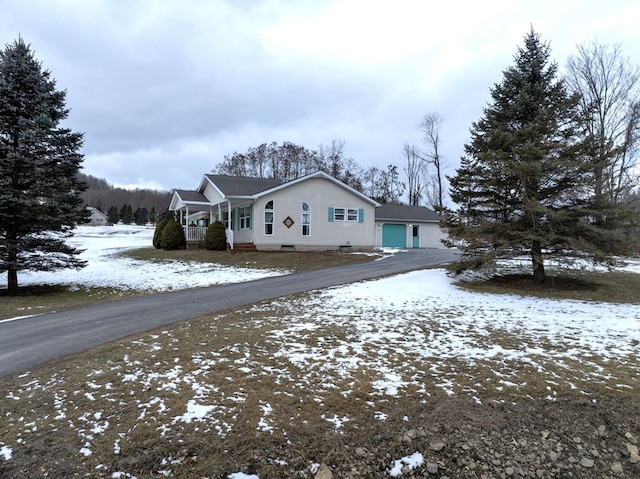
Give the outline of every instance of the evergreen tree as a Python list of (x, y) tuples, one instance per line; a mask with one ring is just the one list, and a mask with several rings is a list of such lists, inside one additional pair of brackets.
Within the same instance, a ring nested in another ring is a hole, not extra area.
[(121, 207), (120, 212), (120, 220), (121, 220), (123, 224), (128, 225), (132, 223), (134, 219), (133, 209), (131, 205), (130, 204), (126, 204)]
[(557, 65), (550, 61), (550, 48), (532, 29), (515, 55), (515, 65), (504, 71), (502, 81), (491, 90), (492, 102), (484, 109), (484, 116), (471, 127), (471, 141), (465, 147), (465, 154), (455, 175), (450, 179), (452, 200), (459, 205), (457, 210), (448, 212), (443, 223), (452, 240), (464, 240), (464, 259), (457, 266), (463, 269), (491, 264), (497, 259), (530, 254), (535, 281), (545, 281), (544, 254), (564, 258), (571, 254), (588, 255), (593, 259), (606, 260), (602, 246), (615, 235), (600, 228), (590, 220), (591, 214), (586, 207), (589, 202), (587, 165), (575, 132), (579, 97), (569, 94), (563, 80), (557, 78)]
[(155, 207), (156, 206), (152, 207), (150, 212), (149, 213), (149, 221), (150, 223), (155, 225), (157, 222), (157, 215)]
[(138, 225), (145, 225), (149, 220), (149, 214), (146, 208), (142, 207), (135, 210), (133, 217), (134, 215), (134, 222)]
[(87, 188), (78, 176), (83, 157), (79, 152), (83, 142), (83, 134), (61, 127), (60, 123), (68, 117), (69, 110), (65, 106), (66, 91), (57, 90), (55, 81), (36, 59), (29, 45), (20, 38), (0, 52), (0, 271), (7, 272), (9, 292), (18, 290), (18, 271), (49, 271), (67, 268), (82, 268), (86, 263), (78, 258), (80, 251), (66, 244), (65, 240), (70, 237), (76, 224), (85, 220), (86, 212), (82, 207), (81, 193)]
[(109, 223), (116, 224), (119, 222), (120, 218), (120, 214), (118, 208), (114, 205), (108, 209), (107, 215)]

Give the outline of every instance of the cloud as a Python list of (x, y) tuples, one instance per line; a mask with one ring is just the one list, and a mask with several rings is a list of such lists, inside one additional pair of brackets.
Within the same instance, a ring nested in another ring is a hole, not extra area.
[(363, 166), (385, 167), (389, 162), (403, 167), (402, 144), (422, 142), (416, 126), (424, 114), (436, 110), (444, 116), (443, 132), (444, 154), (453, 169), (462, 153), (471, 122), (478, 120), (489, 97), (489, 88), (501, 79), (502, 71), (512, 63), (514, 52), (531, 25), (552, 43), (552, 55), (562, 67), (578, 42), (596, 38), (602, 42), (624, 41), (624, 51), (637, 58), (640, 40), (634, 21), (640, 17), (640, 7), (628, 0), (604, 8), (600, 2), (538, 2), (524, 5), (508, 1), (437, 3), (414, 0), (387, 1), (344, 0), (327, 2), (274, 0), (241, 2), (219, 0), (168, 2), (141, 0), (135, 2), (7, 0), (0, 22), (7, 44), (21, 34), (67, 94), (67, 106), (72, 110), (66, 126), (85, 133), (85, 171), (116, 184), (152, 184), (167, 188), (191, 188), (226, 155), (271, 141), (292, 141), (311, 149), (335, 139), (345, 140), (345, 152)]

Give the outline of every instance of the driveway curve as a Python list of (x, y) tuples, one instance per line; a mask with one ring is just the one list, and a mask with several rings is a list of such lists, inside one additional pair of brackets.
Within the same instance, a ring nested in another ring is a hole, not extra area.
[(39, 364), (134, 334), (195, 317), (230, 309), (284, 296), (353, 282), (402, 273), (450, 262), (456, 259), (457, 251), (440, 249), (416, 249), (401, 252), (379, 260), (260, 279), (252, 281), (171, 292), (118, 301), (20, 319), (0, 322), (0, 376), (22, 371)]

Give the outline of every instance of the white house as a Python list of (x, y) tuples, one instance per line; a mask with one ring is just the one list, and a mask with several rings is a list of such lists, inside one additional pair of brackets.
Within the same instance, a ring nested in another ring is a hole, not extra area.
[[(331, 250), (370, 249), (383, 246), (399, 246), (399, 224), (418, 233), (419, 242), (413, 243), (411, 237), (405, 237), (404, 247), (434, 247), (439, 245), (440, 233), (437, 229), (438, 238), (429, 238), (435, 231), (436, 214), (425, 208), (396, 206), (392, 209), (378, 203), (324, 172), (317, 172), (285, 183), (274, 179), (240, 177), (208, 174), (204, 176), (197, 190), (175, 190), (169, 208), (174, 211), (185, 228), (187, 243), (192, 245), (201, 242), (210, 223), (219, 220), (225, 223), (228, 242), (233, 250)], [(402, 213), (403, 208), (409, 208), (410, 212)], [(393, 213), (398, 218), (386, 218)], [(396, 227), (395, 235), (390, 233)], [(384, 213), (379, 219), (379, 212)]]
[(188, 243), (201, 240), (209, 222), (222, 220), (227, 228), (227, 239), (233, 249), (282, 250), (308, 250), (369, 249), (374, 246), (374, 214), (378, 203), (323, 172), (317, 172), (285, 183), (272, 179), (238, 177), (208, 174), (204, 176), (197, 191), (175, 190), (169, 209), (176, 212), (184, 225)]
[(93, 207), (86, 207), (90, 214), (89, 221), (85, 224), (92, 226), (102, 226), (107, 225), (108, 221), (108, 217), (98, 209)]

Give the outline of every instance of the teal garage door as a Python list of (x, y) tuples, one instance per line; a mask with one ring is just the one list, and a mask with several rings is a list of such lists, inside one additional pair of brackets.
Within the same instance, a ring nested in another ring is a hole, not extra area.
[(382, 243), (383, 247), (393, 247), (406, 248), (407, 243), (406, 236), (406, 225), (402, 224), (383, 224), (382, 233)]

